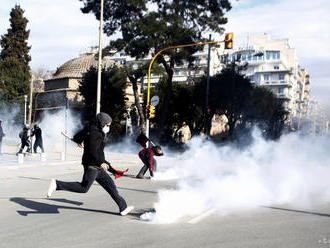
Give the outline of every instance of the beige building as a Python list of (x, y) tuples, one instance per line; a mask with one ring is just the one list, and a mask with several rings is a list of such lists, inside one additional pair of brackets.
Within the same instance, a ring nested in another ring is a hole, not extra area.
[[(44, 91), (37, 93), (35, 101), (35, 110), (42, 110), (57, 109), (66, 107), (73, 108), (81, 108), (83, 99), (79, 92), (79, 83), (83, 76), (83, 75), (91, 66), (98, 67), (98, 61), (96, 57), (97, 51), (93, 50), (90, 52), (81, 54), (79, 57), (72, 59), (60, 66), (52, 76), (51, 78), (44, 81)], [(120, 64), (108, 57), (104, 57), (102, 61), (102, 68), (110, 68), (114, 66), (121, 66)], [(133, 91), (131, 85), (128, 83), (126, 90), (127, 98), (128, 98), (127, 105), (130, 106), (134, 101)]]

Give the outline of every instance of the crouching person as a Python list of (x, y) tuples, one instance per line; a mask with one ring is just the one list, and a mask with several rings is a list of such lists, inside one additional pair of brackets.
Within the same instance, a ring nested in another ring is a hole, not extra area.
[(143, 166), (137, 175), (136, 178), (143, 179), (145, 174), (148, 169), (151, 177), (155, 176), (154, 175), (154, 173), (157, 169), (157, 162), (154, 157), (155, 156), (162, 156), (163, 154), (160, 146), (154, 145), (147, 147), (146, 143), (149, 141), (151, 142), (144, 134), (140, 134), (137, 139), (136, 141), (144, 147), (139, 153), (139, 157), (143, 163), (144, 164)]

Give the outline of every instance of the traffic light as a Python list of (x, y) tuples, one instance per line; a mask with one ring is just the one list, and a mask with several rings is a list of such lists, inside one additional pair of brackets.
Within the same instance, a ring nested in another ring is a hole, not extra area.
[(234, 33), (226, 33), (225, 36), (225, 49), (232, 49), (233, 47), (233, 41)]
[(151, 105), (148, 105), (146, 111), (147, 111), (146, 116), (147, 114), (147, 119), (151, 119), (155, 117), (155, 106)]

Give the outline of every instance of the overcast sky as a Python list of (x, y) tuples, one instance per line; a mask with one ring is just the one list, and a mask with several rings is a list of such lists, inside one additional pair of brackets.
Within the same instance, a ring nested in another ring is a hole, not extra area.
[[(262, 0), (234, 0), (232, 10), (225, 15), (230, 19), (225, 27), (226, 31), (235, 33), (234, 47), (246, 46), (247, 35), (267, 33), (274, 39), (288, 38), (292, 47), (297, 49), (300, 65), (305, 68), (311, 77), (311, 85), (312, 93), (326, 108), (330, 114), (330, 103), (327, 99), (330, 91), (330, 17), (328, 13), (330, 6), (330, 0)], [(54, 70), (66, 61), (76, 57), (81, 53), (88, 51), (90, 47), (98, 45), (98, 23), (92, 14), (82, 14), (80, 10), (82, 3), (78, 0), (1, 0), (0, 11), (0, 34), (5, 34), (9, 26), (9, 12), (18, 3), (25, 11), (25, 16), (29, 21), (28, 28), (30, 32), (29, 43), (32, 47), (31, 52), (32, 59), (31, 64), (32, 69), (44, 68)], [(104, 37), (104, 44), (108, 43), (109, 38)]]

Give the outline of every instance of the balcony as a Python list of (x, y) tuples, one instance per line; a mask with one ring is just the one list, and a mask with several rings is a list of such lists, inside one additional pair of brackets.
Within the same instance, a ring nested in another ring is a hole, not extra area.
[(292, 81), (288, 80), (269, 80), (265, 81), (261, 81), (261, 85), (266, 86), (276, 86), (274, 87), (278, 86), (287, 87), (292, 87), (293, 85)]
[(262, 69), (258, 68), (256, 72), (255, 70), (255, 73), (263, 73), (261, 74), (268, 73), (290, 73), (293, 71), (290, 69), (281, 68), (277, 69), (272, 68)]
[(290, 94), (286, 93), (276, 93), (277, 98), (284, 100), (291, 100), (292, 96)]

